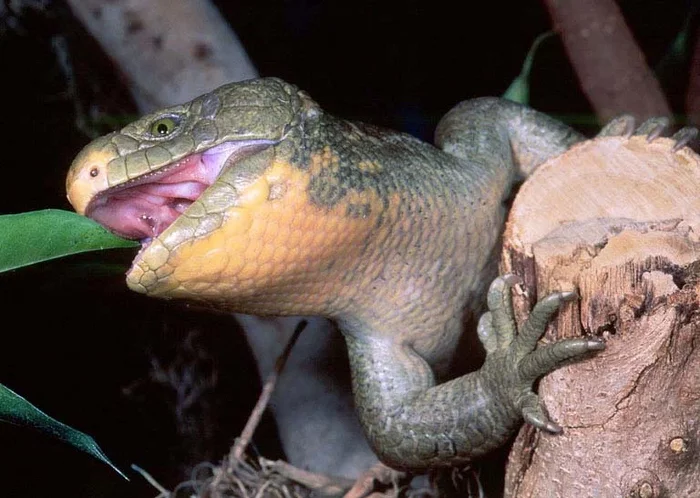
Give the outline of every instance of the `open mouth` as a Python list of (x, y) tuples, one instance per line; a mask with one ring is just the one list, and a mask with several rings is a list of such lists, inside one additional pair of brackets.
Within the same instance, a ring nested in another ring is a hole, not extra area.
[(225, 166), (233, 164), (243, 156), (272, 144), (266, 141), (242, 141), (223, 143), (202, 153), (193, 154), (151, 173), (147, 173), (124, 184), (105, 190), (93, 198), (87, 208), (85, 214), (118, 235), (130, 239), (137, 239), (146, 243), (166, 230), (217, 178)]

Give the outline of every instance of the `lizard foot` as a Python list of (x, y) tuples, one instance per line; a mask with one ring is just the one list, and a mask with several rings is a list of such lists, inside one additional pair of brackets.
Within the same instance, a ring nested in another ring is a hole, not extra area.
[[(669, 127), (669, 120), (665, 117), (657, 117), (648, 119), (640, 125), (634, 133), (636, 135), (646, 135), (647, 142), (651, 142), (658, 138)], [(686, 146), (697, 136), (698, 132), (697, 128), (690, 126), (682, 128), (674, 134), (671, 138), (675, 143), (672, 148), (672, 152), (676, 152)]]
[[(657, 117), (651, 118), (643, 122), (639, 127), (635, 128), (635, 118), (630, 115), (622, 115), (613, 119), (603, 127), (597, 135), (597, 137), (615, 136), (621, 136), (628, 138), (634, 135), (646, 135), (647, 142), (652, 142), (664, 133), (669, 125), (669, 119), (665, 117)], [(675, 143), (671, 152), (677, 152), (687, 145), (697, 137), (698, 133), (697, 128), (690, 126), (686, 126), (674, 133), (671, 138)]]
[(577, 299), (575, 292), (559, 292), (548, 295), (537, 303), (518, 334), (512, 305), (511, 288), (522, 280), (514, 275), (506, 275), (496, 279), (491, 285), (488, 294), (488, 311), (480, 318), (477, 332), (488, 354), (482, 369), (485, 380), (495, 383), (494, 389), (507, 399), (510, 405), (507, 409), (519, 412), (525, 421), (538, 428), (557, 434), (562, 428), (550, 419), (538, 396), (533, 390), (532, 385), (541, 376), (559, 367), (564, 362), (589, 352), (605, 349), (604, 341), (596, 338), (580, 338), (566, 339), (537, 347), (538, 342), (551, 318), (563, 303)]

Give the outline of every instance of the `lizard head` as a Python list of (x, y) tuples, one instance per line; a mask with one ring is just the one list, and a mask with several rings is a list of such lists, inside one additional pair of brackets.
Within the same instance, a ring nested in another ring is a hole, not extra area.
[(79, 153), (69, 169), (66, 185), (69, 200), (77, 212), (93, 218), (117, 234), (126, 238), (146, 240), (158, 236), (215, 181), (225, 166), (281, 141), (298, 120), (300, 101), (295, 87), (273, 78), (268, 78), (223, 86), (188, 103), (164, 109), (142, 117), (121, 130), (94, 140)]
[(116, 234), (141, 241), (142, 246), (126, 276), (130, 289), (156, 297), (185, 299), (225, 310), (261, 315), (290, 315), (313, 314), (336, 316), (352, 303), (358, 287), (343, 284), (360, 274), (356, 268), (382, 218), (386, 203), (377, 190), (368, 188), (383, 172), (381, 165), (359, 158), (356, 165), (343, 141), (368, 140), (356, 126), (329, 118), (304, 92), (277, 79), (268, 78), (226, 85), (191, 102), (149, 114), (120, 130), (100, 138), (87, 145), (74, 160), (67, 177), (68, 198), (77, 212), (92, 218)]
[[(140, 240), (143, 246), (126, 276), (129, 287), (139, 292), (166, 297), (198, 298), (207, 294), (207, 289), (226, 279), (224, 263), (230, 258), (223, 250), (236, 251), (231, 247), (226, 248), (222, 237), (235, 238), (235, 232), (249, 227), (250, 212), (255, 205), (271, 197), (269, 185), (260, 178), (270, 167), (270, 152), (298, 128), (305, 115), (313, 114), (314, 103), (295, 87), (273, 78), (268, 78), (227, 85), (185, 104), (172, 107), (147, 115), (118, 131), (95, 140), (82, 150), (71, 165), (66, 182), (68, 198), (78, 213), (86, 215), (122, 237)], [(209, 294), (225, 293), (225, 289), (214, 289)]]

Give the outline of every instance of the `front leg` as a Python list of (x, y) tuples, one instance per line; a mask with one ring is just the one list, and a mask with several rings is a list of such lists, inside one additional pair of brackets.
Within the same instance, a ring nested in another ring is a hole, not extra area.
[(353, 335), (346, 336), (353, 375), (353, 387), (358, 413), (368, 439), (381, 460), (392, 468), (415, 471), (444, 466), (460, 466), (499, 447), (517, 428), (523, 418), (537, 427), (556, 433), (561, 429), (549, 419), (532, 387), (537, 378), (555, 369), (563, 362), (588, 352), (603, 349), (605, 344), (597, 339), (578, 338), (560, 341), (537, 348), (537, 342), (544, 332), (548, 321), (562, 303), (575, 297), (574, 293), (555, 293), (538, 302), (518, 335), (509, 292), (518, 277), (506, 276), (495, 280), (489, 289), (488, 302), (489, 311), (482, 316), (479, 325), (479, 336), (487, 352), (486, 360), (480, 370), (438, 385), (428, 364), (406, 344), (398, 344), (390, 339)]

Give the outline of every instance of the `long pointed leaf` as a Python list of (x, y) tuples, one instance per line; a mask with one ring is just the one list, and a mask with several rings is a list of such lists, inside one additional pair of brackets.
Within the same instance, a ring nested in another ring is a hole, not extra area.
[(0, 384), (0, 421), (33, 428), (69, 444), (107, 464), (123, 477), (128, 479), (107, 457), (97, 444), (93, 438), (62, 423), (44, 413), (15, 392)]
[(0, 272), (6, 271), (48, 260), (78, 253), (112, 248), (137, 247), (138, 243), (117, 237), (92, 220), (72, 212), (52, 209), (0, 216)]
[(529, 80), (535, 55), (541, 43), (555, 33), (550, 31), (539, 35), (532, 44), (523, 64), (520, 74), (515, 78), (509, 87), (504, 93), (502, 97), (518, 103), (529, 104), (530, 88)]

